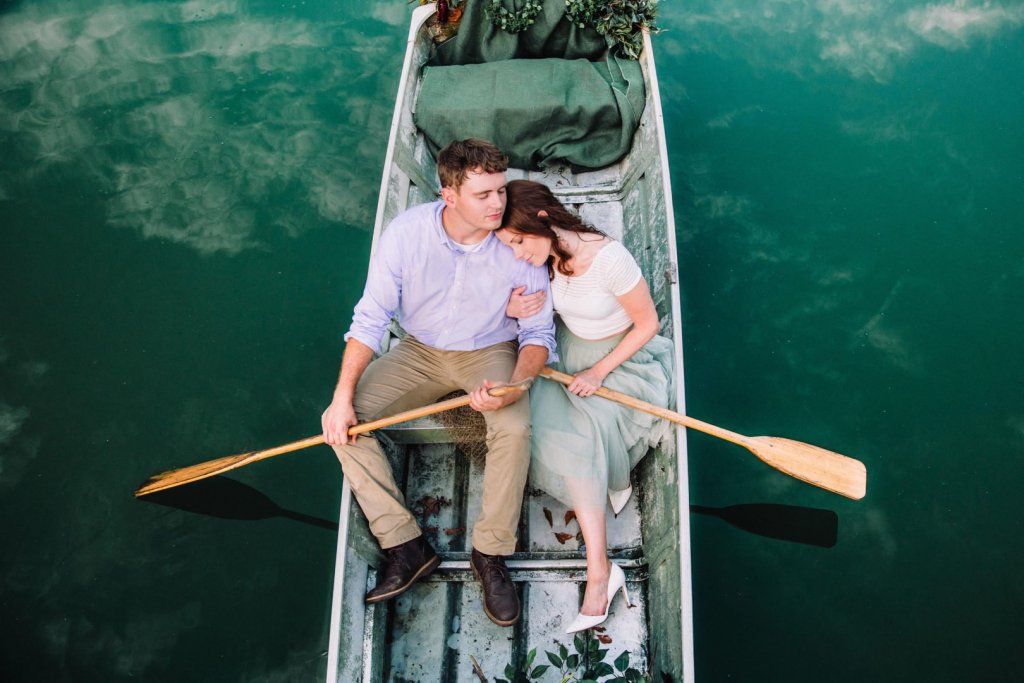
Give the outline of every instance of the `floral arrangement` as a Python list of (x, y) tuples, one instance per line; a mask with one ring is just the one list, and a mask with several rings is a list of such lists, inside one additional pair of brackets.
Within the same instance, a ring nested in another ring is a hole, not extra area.
[[(659, 29), (654, 25), (657, 9), (657, 0), (565, 0), (565, 19), (581, 28), (591, 26), (607, 40), (609, 47), (619, 50), (623, 55), (633, 59), (639, 58), (643, 41), (642, 34), (644, 30), (655, 34)], [(485, 11), (494, 25), (512, 34), (518, 33), (529, 28), (543, 8), (543, 0), (525, 0), (516, 8), (520, 0), (511, 0), (512, 9), (508, 8), (509, 0), (483, 0)], [(455, 0), (448, 0), (449, 5)]]
[[(420, 5), (428, 4), (432, 2), (436, 2), (436, 16), (438, 24), (445, 25), (449, 23), (457, 25), (462, 16), (464, 0), (419, 0)], [(414, 0), (409, 0), (410, 3)]]
[(503, 0), (485, 0), (485, 10), (494, 25), (510, 33), (518, 33), (526, 29), (534, 23), (536, 16), (543, 10), (543, 0), (526, 0), (519, 9), (508, 10), (504, 5)]
[(655, 34), (659, 30), (654, 24), (657, 10), (657, 0), (566, 0), (566, 18), (581, 28), (589, 25), (606, 38), (610, 47), (617, 47), (626, 56), (636, 60), (641, 53), (643, 41), (642, 35), (643, 29)]

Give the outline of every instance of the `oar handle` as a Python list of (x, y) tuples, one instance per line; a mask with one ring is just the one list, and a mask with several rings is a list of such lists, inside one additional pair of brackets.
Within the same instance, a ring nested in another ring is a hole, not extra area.
[[(600, 386), (595, 394), (601, 397), (617, 402), (679, 424), (749, 448), (748, 440), (745, 436), (679, 413)], [(569, 386), (575, 377), (546, 366), (539, 373), (543, 377)]]

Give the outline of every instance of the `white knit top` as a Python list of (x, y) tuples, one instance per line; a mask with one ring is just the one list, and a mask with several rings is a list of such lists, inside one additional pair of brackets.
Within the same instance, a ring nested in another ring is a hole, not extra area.
[(589, 268), (583, 275), (567, 277), (556, 270), (551, 285), (552, 300), (555, 309), (568, 329), (579, 337), (593, 340), (606, 338), (627, 328), (632, 324), (630, 316), (616, 299), (632, 290), (643, 276), (634, 258), (622, 244), (611, 239), (607, 244), (599, 250)]

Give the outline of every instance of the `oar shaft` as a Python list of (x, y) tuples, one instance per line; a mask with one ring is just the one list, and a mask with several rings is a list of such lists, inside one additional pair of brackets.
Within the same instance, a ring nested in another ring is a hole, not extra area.
[[(438, 413), (468, 405), (470, 400), (468, 395), (466, 395), (407, 411), (391, 416), (368, 422), (355, 425), (348, 429), (348, 434), (353, 436), (384, 428), (399, 423), (433, 415)], [(236, 464), (234, 468), (250, 464), (268, 458), (322, 444), (325, 437), (321, 434), (250, 454), (246, 459)], [(509, 391), (506, 387), (500, 387), (491, 391), (493, 395), (500, 396)]]
[[(134, 492), (137, 497), (211, 477), (272, 457), (325, 443), (321, 434), (264, 450), (225, 457), (155, 475), (144, 485)], [(470, 397), (466, 395), (403, 412), (395, 415), (352, 426), (347, 432), (351, 435), (362, 434), (406, 421), (412, 420), (469, 405)], [(488, 390), (491, 396), (499, 397), (517, 391), (526, 391), (532, 383), (532, 379), (510, 385), (496, 387)]]
[[(747, 437), (742, 435), (682, 414), (600, 386), (595, 393), (596, 395), (657, 416), (681, 425), (694, 429), (748, 448)], [(574, 377), (546, 366), (540, 371), (541, 376), (561, 383), (567, 386), (573, 381)]]

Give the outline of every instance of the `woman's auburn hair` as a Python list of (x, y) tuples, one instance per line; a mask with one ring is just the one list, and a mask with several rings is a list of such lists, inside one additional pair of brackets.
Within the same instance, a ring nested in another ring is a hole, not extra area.
[[(507, 201), (502, 226), (516, 233), (548, 238), (551, 242), (553, 252), (557, 255), (558, 271), (567, 277), (573, 275), (573, 270), (567, 263), (572, 256), (561, 244), (552, 226), (574, 232), (605, 236), (604, 232), (586, 223), (576, 214), (570, 211), (558, 200), (547, 186), (538, 182), (526, 180), (512, 180), (506, 186)], [(554, 276), (553, 264), (555, 259), (550, 255), (547, 262), (550, 278)], [(540, 215), (542, 211), (547, 215)]]

